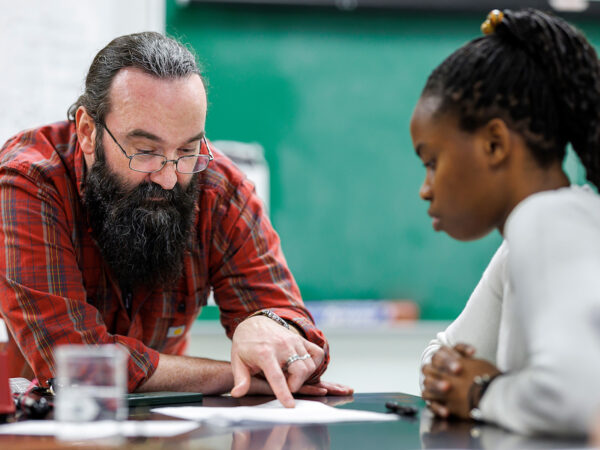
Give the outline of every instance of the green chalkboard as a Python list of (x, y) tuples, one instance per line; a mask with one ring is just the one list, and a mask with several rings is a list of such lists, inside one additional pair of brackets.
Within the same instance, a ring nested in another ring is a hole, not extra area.
[[(264, 146), (271, 173), (271, 216), (291, 268), (306, 300), (337, 299), (412, 299), (419, 304), (423, 319), (450, 319), (457, 315), (500, 241), (497, 233), (477, 242), (460, 243), (432, 230), (425, 203), (417, 197), (424, 171), (412, 148), (408, 127), (410, 115), (429, 72), (457, 47), (479, 34), (480, 16), (424, 15), (395, 12), (352, 11), (318, 8), (193, 4), (183, 6), (167, 0), (167, 32), (192, 45), (200, 57), (208, 83), (209, 109), (207, 123), (208, 138), (259, 142)], [(582, 24), (596, 43), (600, 41), (597, 23)]]

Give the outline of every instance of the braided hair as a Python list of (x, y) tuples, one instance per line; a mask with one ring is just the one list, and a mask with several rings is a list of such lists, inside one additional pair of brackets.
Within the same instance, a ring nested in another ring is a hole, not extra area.
[(431, 73), (421, 96), (436, 96), (441, 99), (439, 115), (450, 111), (458, 115), (460, 127), (466, 131), (474, 131), (494, 118), (501, 118), (514, 131), (522, 136), (537, 162), (544, 167), (557, 160), (562, 161), (565, 155), (566, 146), (569, 141), (586, 169), (587, 179), (600, 188), (600, 65), (595, 50), (581, 33), (562, 19), (533, 9), (524, 9), (517, 11), (504, 10), (504, 15), (491, 34), (472, 40), (452, 54)]

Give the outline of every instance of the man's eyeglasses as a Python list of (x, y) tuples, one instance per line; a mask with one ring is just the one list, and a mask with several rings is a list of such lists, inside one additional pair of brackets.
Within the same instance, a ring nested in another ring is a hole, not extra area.
[(129, 168), (134, 171), (146, 173), (152, 173), (160, 171), (168, 162), (174, 163), (176, 169), (179, 173), (186, 174), (198, 173), (204, 171), (208, 166), (209, 162), (214, 159), (211, 150), (205, 137), (202, 138), (202, 142), (208, 151), (208, 155), (202, 154), (198, 154), (182, 156), (176, 159), (168, 159), (163, 155), (148, 153), (137, 153), (129, 156), (119, 143), (105, 124), (101, 124), (118, 147), (129, 160)]

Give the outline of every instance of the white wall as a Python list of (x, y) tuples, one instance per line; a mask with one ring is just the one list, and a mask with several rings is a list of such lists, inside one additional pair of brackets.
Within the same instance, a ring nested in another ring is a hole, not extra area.
[[(396, 326), (365, 327), (347, 328), (334, 326), (321, 328), (329, 341), (331, 358), (327, 371), (323, 376), (323, 380), (338, 382), (353, 387), (356, 392), (399, 392), (415, 395), (420, 395), (419, 379), (421, 354), (430, 341), (440, 331), (444, 330), (449, 323), (441, 321), (419, 321), (414, 323), (400, 324)], [(230, 360), (231, 341), (227, 339), (220, 324), (210, 321), (196, 321), (192, 329), (192, 336), (188, 353), (193, 356), (200, 356), (220, 360)]]
[(82, 92), (86, 72), (95, 54), (115, 37), (134, 32), (150, 30), (164, 32), (165, 26), (165, 0), (1, 0), (0, 5), (0, 88), (0, 146), (11, 136), (20, 130), (66, 119), (66, 111)]

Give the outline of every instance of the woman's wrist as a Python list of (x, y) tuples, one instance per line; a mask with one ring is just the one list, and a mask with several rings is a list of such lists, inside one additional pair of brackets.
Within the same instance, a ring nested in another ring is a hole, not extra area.
[(498, 376), (503, 374), (499, 372), (494, 374), (483, 374), (475, 377), (469, 389), (468, 397), (470, 416), (472, 419), (480, 421), (482, 420), (482, 413), (479, 407), (480, 402), (490, 385)]

